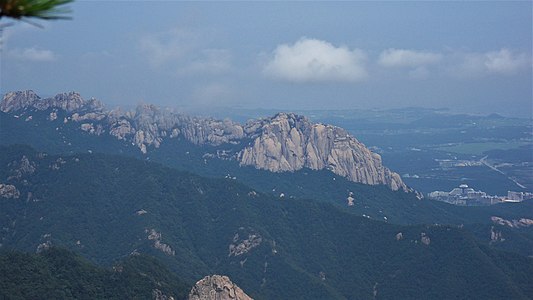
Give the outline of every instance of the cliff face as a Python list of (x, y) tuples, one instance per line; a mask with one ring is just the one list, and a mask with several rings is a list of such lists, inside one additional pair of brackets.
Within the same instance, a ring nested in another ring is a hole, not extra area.
[(307, 118), (293, 114), (280, 113), (273, 117), (250, 121), (244, 126), (229, 120), (217, 120), (209, 118), (198, 118), (176, 113), (167, 109), (161, 109), (153, 105), (139, 105), (135, 111), (106, 111), (101, 103), (96, 99), (84, 100), (79, 94), (74, 92), (59, 94), (51, 98), (42, 99), (31, 90), (7, 93), (0, 104), (0, 110), (7, 113), (21, 113), (25, 115), (26, 121), (32, 121), (31, 111), (50, 111), (48, 118), (51, 122), (57, 118), (57, 112), (62, 111), (67, 113), (63, 123), (74, 122), (79, 123), (79, 129), (94, 135), (108, 134), (137, 146), (142, 153), (147, 153), (151, 147), (158, 148), (166, 139), (181, 138), (198, 145), (218, 146), (224, 144), (235, 144), (238, 151), (230, 158), (238, 160), (241, 165), (248, 165), (274, 172), (296, 171), (306, 167), (315, 170), (327, 169), (352, 181), (373, 185), (384, 184), (394, 190), (408, 190), (399, 175), (384, 167), (378, 154), (373, 153), (355, 138), (347, 133), (344, 129), (329, 125), (311, 123)]
[(398, 174), (391, 171), (382, 165), (381, 157), (367, 148), (354, 137), (348, 134), (344, 129), (330, 125), (318, 124), (311, 123), (307, 118), (293, 114), (279, 113), (275, 117), (259, 120), (253, 120), (247, 123), (244, 129), (246, 135), (252, 139), (251, 143), (238, 153), (238, 159), (242, 165), (251, 165), (261, 169), (265, 169), (273, 172), (294, 171), (304, 168), (309, 168), (315, 170), (327, 169), (338, 175), (345, 177), (352, 181), (373, 185), (382, 184), (389, 186), (393, 190), (409, 190)]
[(245, 292), (236, 285), (226, 276), (216, 275), (206, 276), (202, 280), (198, 281), (192, 289), (188, 296), (188, 300), (253, 300), (253, 298), (249, 297)]
[(408, 190), (399, 175), (384, 167), (378, 154), (373, 153), (355, 138), (347, 133), (344, 129), (330, 125), (318, 124), (313, 124), (305, 117), (292, 114), (280, 113), (272, 118), (249, 122), (245, 128), (245, 133), (254, 140), (240, 152), (238, 157), (242, 165), (251, 165), (274, 172), (289, 171), (295, 171), (305, 167), (315, 170), (327, 169), (352, 181), (373, 185), (384, 184), (395, 190), (401, 189)]

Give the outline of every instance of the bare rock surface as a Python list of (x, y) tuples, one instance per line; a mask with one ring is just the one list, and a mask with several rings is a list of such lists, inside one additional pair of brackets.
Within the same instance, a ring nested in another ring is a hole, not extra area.
[(490, 237), (490, 243), (492, 244), (497, 242), (501, 242), (505, 241), (505, 238), (503, 238), (502, 232), (498, 230), (495, 230), (494, 226), (491, 226)]
[(8, 164), (8, 166), (10, 169), (11, 176), (7, 179), (17, 178), (15, 179), (20, 179), (25, 176), (30, 175), (34, 173), (36, 169), (35, 164), (34, 162), (29, 160), (24, 154), (21, 159), (18, 161), (14, 161)]
[(430, 237), (425, 233), (423, 231), (421, 234), (421, 239), (420, 239), (422, 244), (426, 245), (430, 245), (431, 241)]
[(262, 244), (263, 239), (259, 234), (255, 233), (249, 233), (247, 238), (241, 238), (237, 232), (228, 248), (229, 250), (228, 257), (232, 256), (236, 257), (247, 253)]
[(7, 93), (0, 104), (0, 110), (4, 112), (10, 112), (28, 109), (46, 110), (50, 108), (60, 109), (69, 112), (82, 110), (99, 111), (103, 109), (102, 103), (96, 99), (84, 100), (79, 93), (75, 92), (62, 93), (50, 98), (42, 99), (34, 92), (30, 90), (25, 91), (19, 91)]
[(501, 225), (513, 228), (517, 228), (533, 226), (533, 221), (532, 219), (524, 218), (508, 220), (495, 216), (491, 216), (491, 221), (495, 224)]
[(355, 138), (347, 133), (344, 129), (330, 125), (318, 124), (311, 123), (307, 118), (293, 114), (280, 113), (272, 118), (252, 121), (245, 126), (245, 133), (254, 140), (239, 153), (239, 160), (242, 165), (251, 165), (261, 169), (265, 169), (273, 172), (292, 171), (300, 170), (305, 167), (315, 170), (327, 169), (352, 181), (373, 185), (382, 184), (389, 186), (393, 190), (403, 189), (408, 190), (398, 174), (391, 171), (383, 166), (380, 155), (372, 152)]
[(0, 183), (0, 198), (14, 199), (18, 199), (20, 197), (20, 193), (18, 189), (13, 185), (8, 184), (4, 184)]
[(165, 295), (162, 291), (158, 289), (154, 289), (152, 292), (152, 299), (155, 300), (172, 300), (176, 299), (174, 297)]
[(155, 248), (170, 256), (174, 256), (175, 255), (175, 251), (167, 244), (166, 244), (161, 241), (162, 237), (162, 234), (154, 229), (145, 229), (145, 233), (147, 233), (148, 234), (147, 239), (153, 241), (154, 243), (154, 248)]
[(211, 276), (207, 276), (197, 282), (190, 292), (187, 300), (253, 300), (253, 298), (249, 297), (245, 292), (231, 281), (228, 276), (212, 275)]
[(41, 98), (37, 94), (30, 90), (26, 91), (12, 92), (5, 94), (2, 101), (0, 104), (0, 110), (4, 112), (13, 112), (21, 110), (31, 106)]

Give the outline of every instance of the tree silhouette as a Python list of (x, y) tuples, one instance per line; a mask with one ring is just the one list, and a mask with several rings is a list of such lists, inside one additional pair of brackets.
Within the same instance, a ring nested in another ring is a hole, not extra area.
[(64, 7), (64, 5), (72, 2), (74, 0), (0, 0), (0, 18), (5, 17), (25, 21), (37, 26), (39, 25), (28, 20), (29, 18), (33, 18), (45, 20), (70, 19), (67, 15), (70, 11), (69, 9)]

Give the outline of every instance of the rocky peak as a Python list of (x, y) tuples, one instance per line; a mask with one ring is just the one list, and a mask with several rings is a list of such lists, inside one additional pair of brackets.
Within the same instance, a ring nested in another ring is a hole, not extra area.
[(75, 92), (69, 92), (67, 93), (63, 93), (59, 94), (52, 98), (46, 99), (49, 101), (46, 101), (48, 106), (49, 107), (61, 109), (65, 111), (70, 112), (78, 110), (84, 106), (85, 102), (79, 93)]
[(163, 114), (162, 112), (159, 108), (154, 105), (150, 104), (141, 104), (136, 107), (135, 112), (133, 119), (141, 123), (148, 123), (152, 122), (152, 123), (159, 119), (163, 118)]
[(62, 93), (50, 98), (42, 99), (30, 90), (25, 91), (20, 91), (7, 93), (0, 104), (0, 109), (4, 112), (11, 112), (26, 109), (46, 110), (50, 108), (61, 110), (68, 112), (81, 111), (89, 111), (94, 112), (103, 110), (103, 106), (101, 102), (95, 99), (84, 100), (79, 93), (75, 92)]
[(0, 110), (7, 113), (8, 112), (22, 110), (28, 107), (33, 106), (36, 102), (40, 100), (40, 98), (35, 92), (31, 90), (21, 91), (10, 92), (4, 95), (2, 102), (0, 104)]
[(298, 115), (291, 113), (280, 112), (270, 118), (265, 118), (254, 120), (249, 120), (244, 127), (244, 130), (246, 134), (253, 138), (262, 133), (262, 131), (267, 130), (274, 127), (276, 129), (280, 130), (289, 128), (300, 127), (310, 124), (310, 121), (304, 116)]
[(202, 279), (196, 283), (189, 293), (188, 300), (253, 300), (253, 298), (249, 297), (243, 290), (236, 285), (226, 276), (216, 275), (207, 276)]
[(377, 153), (373, 153), (355, 138), (343, 129), (335, 126), (309, 122), (307, 118), (290, 113), (278, 113), (275, 117), (253, 121), (249, 121), (245, 127), (245, 131), (253, 140), (250, 144), (240, 151), (238, 157), (242, 165), (251, 165), (261, 169), (265, 169), (273, 172), (296, 171), (306, 167), (314, 170), (327, 169), (352, 181), (375, 185), (384, 184), (395, 190), (402, 189), (407, 191), (407, 187), (402, 181), (399, 175), (382, 166), (381, 158)]

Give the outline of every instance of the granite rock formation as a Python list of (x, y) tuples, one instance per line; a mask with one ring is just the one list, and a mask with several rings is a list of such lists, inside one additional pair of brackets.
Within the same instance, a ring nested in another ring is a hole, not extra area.
[(307, 118), (293, 114), (279, 113), (275, 117), (256, 121), (250, 121), (245, 127), (245, 133), (254, 140), (239, 153), (239, 160), (242, 165), (251, 165), (274, 172), (299, 170), (305, 167), (315, 170), (327, 169), (338, 175), (345, 177), (352, 181), (373, 185), (384, 184), (395, 190), (401, 189), (408, 190), (399, 175), (382, 166), (380, 155), (372, 152), (355, 138), (347, 133), (344, 129), (330, 125), (318, 124), (311, 123)]
[(14, 199), (18, 199), (20, 197), (20, 193), (17, 188), (13, 185), (8, 184), (4, 184), (0, 183), (0, 198)]
[(2, 102), (0, 104), (0, 110), (4, 112), (13, 112), (28, 109), (35, 109), (43, 111), (50, 108), (63, 110), (67, 112), (80, 111), (78, 110), (100, 111), (104, 108), (101, 102), (93, 98), (89, 100), (84, 100), (79, 93), (74, 92), (62, 93), (50, 98), (42, 99), (32, 91), (28, 90), (29, 91), (24, 91), (10, 92), (4, 95)]
[(253, 298), (249, 297), (243, 290), (236, 285), (226, 276), (216, 275), (207, 276), (197, 282), (190, 292), (187, 300), (253, 300)]

